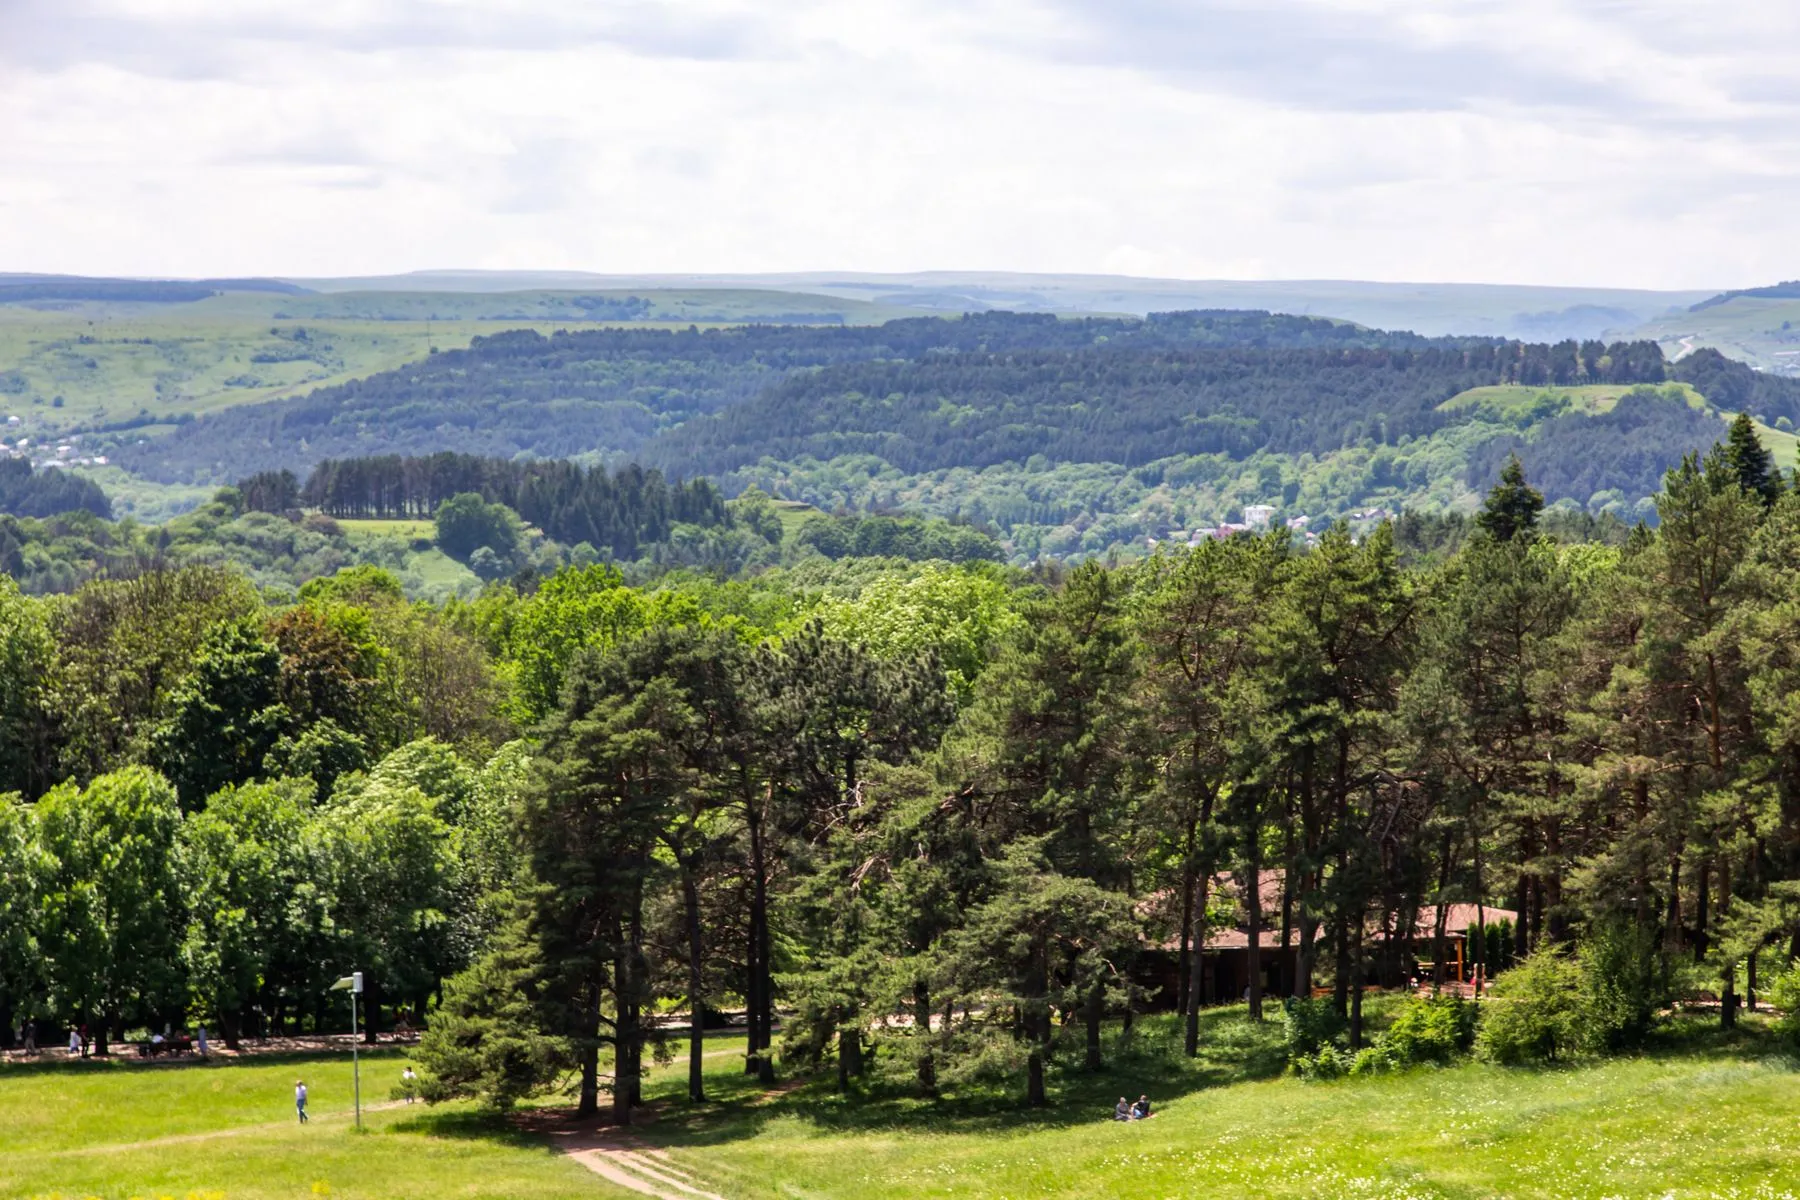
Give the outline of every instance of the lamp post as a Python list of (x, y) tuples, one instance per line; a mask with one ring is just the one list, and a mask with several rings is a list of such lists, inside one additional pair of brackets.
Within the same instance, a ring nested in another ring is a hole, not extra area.
[(331, 990), (348, 990), (350, 994), (352, 1019), (353, 1089), (356, 1127), (361, 1130), (360, 1103), (360, 1072), (357, 997), (363, 992), (363, 973), (356, 971), (333, 984)]

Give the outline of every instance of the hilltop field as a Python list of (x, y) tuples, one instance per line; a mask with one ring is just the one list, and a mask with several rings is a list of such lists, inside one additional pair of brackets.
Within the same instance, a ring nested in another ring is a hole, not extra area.
[[(741, 1038), (709, 1040), (708, 1105), (688, 1105), (679, 1066), (657, 1068), (645, 1089), (649, 1108), (628, 1138), (572, 1126), (556, 1104), (500, 1119), (466, 1105), (395, 1105), (387, 1095), (405, 1060), (397, 1049), (364, 1056), (365, 1134), (352, 1130), (348, 1056), (259, 1056), (205, 1065), (69, 1064), (0, 1067), (0, 1113), (16, 1151), (0, 1158), (0, 1188), (6, 1195), (114, 1200), (157, 1195), (247, 1200), (321, 1196), (377, 1200), (403, 1195), (501, 1200), (621, 1200), (634, 1195), (727, 1200), (1144, 1196), (1462, 1198), (1761, 1198), (1793, 1195), (1800, 1177), (1792, 1130), (1800, 1114), (1793, 1064), (1773, 1052), (1755, 1021), (1733, 1038), (1679, 1023), (1651, 1053), (1599, 1064), (1527, 1071), (1478, 1065), (1312, 1084), (1280, 1074), (1280, 1020), (1253, 1027), (1232, 1007), (1207, 1013), (1205, 1053), (1191, 1063), (1174, 1055), (1174, 1031), (1157, 1019), (1142, 1023), (1129, 1049), (1112, 1039), (1105, 1071), (1064, 1073), (1049, 1113), (1028, 1113), (993, 1102), (925, 1103), (872, 1088), (845, 1095), (820, 1082), (766, 1096), (741, 1071)], [(1153, 1120), (1124, 1126), (1104, 1119), (1116, 1094), (1145, 1091), (1158, 1103)], [(294, 1078), (308, 1080), (313, 1122), (301, 1128), (291, 1111)]]
[(425, 359), (433, 352), (466, 348), (473, 338), (520, 328), (542, 332), (619, 325), (671, 328), (762, 321), (829, 324), (874, 322), (900, 311), (855, 300), (741, 289), (732, 291), (580, 292), (537, 291), (493, 294), (369, 292), (294, 295), (231, 291), (188, 303), (73, 301), (45, 304), (0, 303), (0, 419), (17, 414), (28, 437), (52, 437), (83, 429), (127, 426), (153, 437), (192, 416), (339, 384)]

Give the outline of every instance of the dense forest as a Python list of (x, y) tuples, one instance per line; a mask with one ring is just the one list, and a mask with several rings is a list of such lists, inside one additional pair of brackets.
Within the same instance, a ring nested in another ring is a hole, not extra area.
[(54, 468), (36, 472), (28, 459), (0, 457), (0, 513), (23, 517), (46, 517), (82, 510), (105, 519), (111, 516), (110, 502), (102, 489), (90, 480), (67, 471)]
[[(748, 1020), (748, 1073), (819, 1072), (935, 1096), (989, 1090), (1041, 1105), (1051, 1075), (1098, 1065), (1106, 1028), (1154, 1006), (1185, 1013), (1185, 1053), (1196, 1053), (1201, 1005), (1223, 999), (1199, 949), (1219, 930), (1243, 932), (1249, 1017), (1287, 997), (1290, 1061), (1305, 1074), (1385, 1069), (1474, 1047), (1503, 1063), (1640, 1047), (1673, 1002), (1705, 999), (1728, 1026), (1743, 1004), (1793, 992), (1800, 941), (1800, 736), (1790, 699), (1800, 681), (1800, 489), (1775, 468), (1747, 418), (1663, 477), (1656, 526), (1570, 543), (1515, 460), (1473, 520), (1385, 522), (1360, 539), (1340, 524), (1303, 548), (1283, 530), (1164, 550), (1139, 562), (1037, 570), (812, 556), (805, 567), (730, 580), (676, 572), (638, 586), (607, 565), (573, 566), (440, 607), (409, 602), (386, 572), (358, 566), (276, 598), (217, 568), (148, 569), (40, 600), (1, 583), (0, 814), (0, 1025), (88, 1023), (103, 1042), (169, 1021), (204, 1020), (228, 1038), (333, 1026), (323, 986), (354, 966), (369, 982), (370, 1030), (422, 1020), (423, 1092), (506, 1103), (554, 1087), (630, 1121), (644, 1067), (679, 1012), (693, 1014), (689, 1094), (700, 1100), (708, 1014), (737, 1010)], [(1419, 1000), (1376, 1040), (1361, 1019), (1368, 988), (1446, 985), (1452, 936), (1494, 987), (1491, 1001)], [(1452, 905), (1509, 914), (1505, 922), (1448, 927)], [(751, 495), (743, 525), (769, 521), (768, 498)]]
[[(1246, 506), (1274, 505), (1279, 519), (1321, 523), (1369, 511), (1469, 511), (1506, 457), (1518, 453), (1552, 504), (1654, 521), (1652, 495), (1663, 472), (1718, 437), (1721, 415), (1747, 411), (1772, 428), (1800, 421), (1800, 382), (1765, 375), (1706, 350), (1669, 362), (1654, 342), (1566, 341), (1552, 345), (1390, 333), (1327, 320), (1252, 312), (1159, 313), (1145, 320), (988, 313), (952, 320), (920, 317), (871, 327), (627, 328), (553, 334), (511, 332), (344, 386), (213, 414), (158, 439), (122, 438), (114, 459), (155, 480), (221, 482), (264, 471), (305, 473), (322, 462), (443, 454), (508, 461), (578, 456), (584, 464), (642, 462), (677, 477), (712, 476), (729, 495), (749, 486), (828, 510), (908, 510), (994, 529), (1014, 562), (1145, 551), (1153, 542), (1234, 521)], [(1636, 398), (1611, 411), (1618, 393), (1634, 385), (1660, 389), (1689, 384), (1702, 406), (1691, 415)], [(1467, 388), (1495, 386), (1540, 394), (1535, 403), (1445, 404)], [(601, 546), (609, 535), (599, 527), (578, 537)]]
[[(148, 477), (166, 480), (213, 479), (222, 462), (233, 477), (268, 469), (306, 470), (322, 459), (447, 450), (508, 459), (522, 452), (551, 458), (596, 452), (633, 453), (661, 432), (756, 399), (765, 410), (851, 391), (879, 399), (897, 373), (902, 391), (944, 387), (979, 401), (1046, 386), (1066, 395), (1032, 417), (1077, 438), (1083, 412), (1123, 410), (1112, 422), (1116, 437), (1143, 446), (1160, 436), (1184, 405), (1189, 418), (1249, 422), (1247, 437), (1203, 439), (1241, 451), (1281, 432), (1306, 388), (1322, 382), (1355, 429), (1390, 439), (1419, 424), (1417, 413), (1476, 383), (1659, 382), (1666, 371), (1654, 344), (1529, 346), (1486, 339), (1427, 339), (1318, 319), (1255, 313), (1164, 313), (1143, 321), (988, 313), (952, 320), (919, 317), (872, 327), (757, 326), (680, 331), (629, 328), (540, 335), (529, 330), (496, 335), (402, 369), (296, 398), (226, 410), (159, 440), (120, 448), (121, 462)], [(660, 452), (657, 464), (686, 474), (705, 473), (707, 434)], [(848, 372), (818, 386), (793, 378), (835, 364)], [(1115, 448), (1110, 441), (1077, 457), (1094, 462)], [(1267, 351), (1285, 351), (1279, 362), (1255, 363)], [(1257, 442), (1263, 406), (1276, 405)], [(801, 392), (786, 398), (781, 384), (792, 379)], [(692, 464), (679, 457), (689, 444), (699, 455)]]
[(603, 467), (588, 469), (566, 461), (506, 461), (445, 452), (421, 458), (384, 457), (321, 462), (299, 492), (298, 502), (337, 518), (430, 517), (457, 494), (473, 493), (489, 503), (504, 505), (557, 541), (603, 548), (620, 559), (634, 559), (644, 544), (666, 541), (677, 524), (712, 527), (727, 523), (724, 498), (708, 480), (666, 482), (660, 473), (629, 466), (611, 474)]

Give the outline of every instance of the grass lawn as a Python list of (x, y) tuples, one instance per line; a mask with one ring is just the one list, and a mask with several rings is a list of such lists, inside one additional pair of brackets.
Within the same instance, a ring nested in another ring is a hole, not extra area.
[[(1279, 1023), (1254, 1031), (1231, 1009), (1209, 1015), (1206, 1053), (1192, 1067), (1170, 1056), (1172, 1029), (1149, 1021), (1140, 1054), (1124, 1056), (1099, 1075), (1065, 1074), (1053, 1110), (1035, 1115), (999, 1106), (935, 1104), (874, 1094), (849, 1100), (814, 1086), (757, 1107), (728, 1105), (687, 1117), (678, 1103), (644, 1134), (715, 1192), (734, 1199), (801, 1197), (1407, 1197), (1779, 1197), (1800, 1194), (1800, 1075), (1753, 1030), (1731, 1040), (1685, 1026), (1649, 1055), (1537, 1072), (1478, 1065), (1313, 1085), (1279, 1074)], [(1117, 1095), (1147, 1091), (1160, 1103), (1151, 1122), (1123, 1126), (1104, 1119)], [(660, 1076), (651, 1093), (672, 1090)]]
[[(1702, 1021), (1678, 1023), (1645, 1055), (1545, 1070), (1508, 1070), (1479, 1064), (1314, 1085), (1281, 1075), (1281, 1024), (1248, 1025), (1237, 1008), (1207, 1013), (1201, 1058), (1182, 1060), (1172, 1022), (1145, 1020), (1129, 1049), (1110, 1039), (1105, 1071), (1053, 1073), (1053, 1107), (1037, 1114), (1017, 1108), (1014, 1087), (934, 1103), (910, 1097), (898, 1064), (850, 1097), (834, 1093), (829, 1079), (767, 1098), (741, 1072), (741, 1038), (709, 1038), (707, 1106), (684, 1102), (685, 1047), (652, 1072), (645, 1091), (655, 1111), (633, 1135), (668, 1158), (701, 1188), (732, 1200), (824, 1198), (1229, 1197), (1639, 1198), (1770, 1200), (1800, 1194), (1800, 1076), (1754, 1019), (1729, 1038)], [(385, 1108), (364, 1115), (369, 1131), (359, 1137), (350, 1126), (350, 1064), (340, 1058), (294, 1057), (202, 1066), (65, 1064), (0, 1068), (0, 1127), (7, 1128), (9, 1153), (0, 1159), (0, 1195), (68, 1198), (472, 1197), (616, 1199), (628, 1195), (507, 1124), (462, 1106)], [(391, 1049), (364, 1060), (364, 1102), (382, 1103), (404, 1060)], [(1116, 1096), (1145, 1091), (1158, 1103), (1154, 1120), (1125, 1126), (1105, 1119)], [(314, 1121), (303, 1129), (294, 1120), (290, 1096), (296, 1076), (310, 1083)]]
[[(258, 1058), (203, 1065), (62, 1062), (0, 1068), (0, 1128), (6, 1129), (7, 1152), (0, 1159), (0, 1194), (7, 1197), (208, 1200), (269, 1200), (327, 1195), (362, 1200), (451, 1197), (487, 1200), (614, 1200), (619, 1195), (578, 1164), (548, 1150), (540, 1140), (508, 1134), (505, 1128), (455, 1105), (429, 1111), (418, 1105), (365, 1112), (366, 1133), (358, 1136), (351, 1121), (351, 1063), (343, 1056)], [(391, 1050), (363, 1059), (364, 1104), (384, 1104), (404, 1060)], [(312, 1122), (302, 1128), (295, 1118), (291, 1097), (296, 1077), (308, 1081)]]

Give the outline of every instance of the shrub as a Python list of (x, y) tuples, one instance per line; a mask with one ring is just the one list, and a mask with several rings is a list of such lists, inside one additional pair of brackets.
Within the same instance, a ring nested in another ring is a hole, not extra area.
[(1456, 1055), (1468, 1052), (1474, 1043), (1479, 1013), (1477, 1006), (1455, 995), (1409, 999), (1390, 1027), (1380, 1039), (1386, 1058), (1396, 1067), (1428, 1063), (1448, 1064)]
[(1671, 984), (1667, 961), (1661, 950), (1657, 930), (1624, 921), (1595, 926), (1582, 943), (1580, 962), (1584, 981), (1584, 1039), (1590, 1049), (1605, 1052), (1640, 1046), (1654, 1024), (1657, 1013), (1671, 1001)]
[(1481, 1021), (1477, 1047), (1482, 1057), (1505, 1065), (1556, 1060), (1577, 1052), (1582, 1046), (1582, 1025), (1585, 1009), (1583, 972), (1578, 960), (1555, 947), (1545, 947), (1535, 952), (1494, 982), (1491, 997)]
[(1333, 1045), (1346, 1029), (1345, 1019), (1337, 1012), (1329, 1001), (1313, 999), (1296, 999), (1285, 1011), (1285, 1029), (1288, 1059), (1291, 1064), (1296, 1064), (1300, 1058), (1315, 1055), (1323, 1048)]
[(1768, 990), (1769, 1003), (1782, 1015), (1773, 1022), (1772, 1029), (1791, 1052), (1800, 1052), (1800, 959), (1796, 959), (1773, 981)]
[(1301, 1079), (1309, 1081), (1326, 1081), (1339, 1078), (1351, 1072), (1355, 1064), (1348, 1053), (1327, 1042), (1312, 1054), (1303, 1054), (1290, 1059), (1290, 1064), (1295, 1072)]

